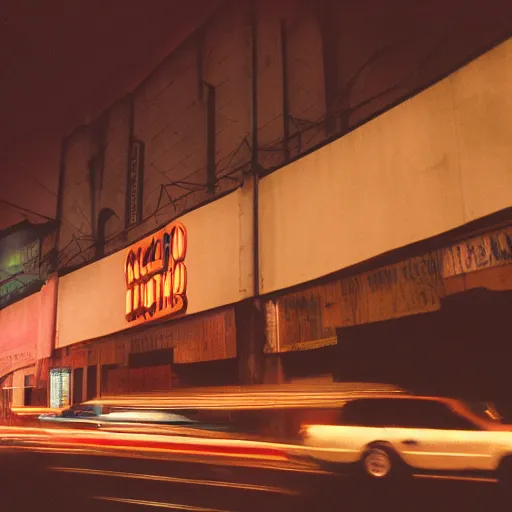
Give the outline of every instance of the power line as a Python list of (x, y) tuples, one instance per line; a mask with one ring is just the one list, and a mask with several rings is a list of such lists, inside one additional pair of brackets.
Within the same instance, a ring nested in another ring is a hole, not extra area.
[(35, 211), (18, 205), (9, 201), (2, 199), (0, 199), (0, 203), (4, 204), (8, 206), (29, 214), (34, 215), (49, 221), (53, 221), (57, 219), (55, 219), (42, 214)]

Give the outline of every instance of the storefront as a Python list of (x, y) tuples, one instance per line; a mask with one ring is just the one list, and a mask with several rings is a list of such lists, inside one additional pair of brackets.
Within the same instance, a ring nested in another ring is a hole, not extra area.
[(67, 374), (70, 378), (54, 379), (55, 386), (69, 386), (67, 390), (52, 390), (53, 396), (69, 397), (70, 402), (76, 403), (99, 395), (156, 391), (182, 387), (236, 384), (239, 378), (236, 319), (237, 304), (252, 295), (250, 268), (251, 257), (250, 244), (240, 245), (244, 241), (243, 190), (241, 189), (184, 216), (127, 248), (61, 278), (59, 289), (56, 350), (51, 362), (52, 371)]

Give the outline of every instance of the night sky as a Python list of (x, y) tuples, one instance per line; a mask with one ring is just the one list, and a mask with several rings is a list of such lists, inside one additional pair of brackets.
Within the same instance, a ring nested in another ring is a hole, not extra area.
[[(6, 200), (50, 217), (55, 217), (57, 183), (61, 140), (76, 127), (94, 118), (114, 101), (132, 89), (220, 4), (219, 0), (0, 0), (0, 155), (0, 230), (26, 218), (22, 213), (1, 203)], [(28, 214), (27, 218), (33, 222), (41, 222), (45, 219)]]

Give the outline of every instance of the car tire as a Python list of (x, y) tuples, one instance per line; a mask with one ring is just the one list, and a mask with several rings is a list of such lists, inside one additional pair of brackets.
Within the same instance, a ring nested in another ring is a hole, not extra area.
[(364, 477), (373, 481), (393, 480), (407, 474), (406, 468), (404, 463), (392, 448), (382, 443), (376, 443), (369, 446), (365, 451), (361, 459), (361, 468)]

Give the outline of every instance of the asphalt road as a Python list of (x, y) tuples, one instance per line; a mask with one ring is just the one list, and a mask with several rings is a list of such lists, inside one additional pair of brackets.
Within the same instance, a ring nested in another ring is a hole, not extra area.
[(246, 466), (226, 460), (205, 462), (186, 459), (166, 459), (118, 456), (83, 453), (52, 454), (28, 452), (1, 452), (0, 457), (0, 511), (5, 512), (34, 512), (62, 510), (74, 512), (109, 512), (169, 510), (241, 512), (324, 511), (398, 511), (411, 512), (432, 511), (467, 512), (471, 511), (512, 510), (512, 496), (502, 491), (496, 483), (415, 478), (390, 485), (372, 484), (351, 476), (339, 476), (277, 463), (259, 465), (251, 460)]

